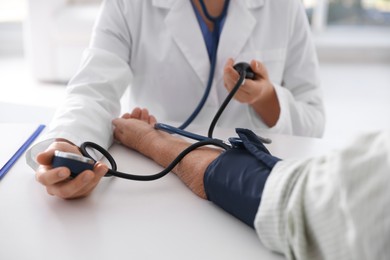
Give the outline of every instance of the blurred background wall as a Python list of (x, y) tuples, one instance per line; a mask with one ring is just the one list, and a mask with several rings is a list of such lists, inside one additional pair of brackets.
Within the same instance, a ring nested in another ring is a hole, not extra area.
[[(390, 43), (390, 0), (303, 0), (312, 29), (320, 62), (322, 82), (326, 105), (328, 121), (325, 138), (344, 138), (358, 132), (375, 129), (390, 128)], [(0, 0), (0, 83), (1, 87), (0, 98), (0, 122), (13, 120), (17, 121), (23, 114), (23, 106), (29, 105), (40, 107), (43, 114), (47, 111), (52, 111), (63, 98), (66, 84), (77, 69), (83, 49), (88, 45), (91, 30), (102, 0)], [(12, 113), (5, 112), (4, 107), (13, 108)], [(41, 120), (38, 114), (28, 120)]]

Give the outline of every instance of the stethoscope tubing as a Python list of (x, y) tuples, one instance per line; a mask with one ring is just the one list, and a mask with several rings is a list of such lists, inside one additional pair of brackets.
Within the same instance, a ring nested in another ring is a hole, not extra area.
[[(125, 173), (117, 171), (117, 166), (115, 161), (108, 151), (96, 143), (90, 142), (85, 142), (80, 146), (80, 150), (83, 155), (94, 160), (92, 156), (88, 153), (87, 149), (92, 148), (100, 152), (108, 161), (111, 166), (106, 176), (114, 176), (126, 179), (141, 181), (148, 181), (157, 180), (173, 170), (176, 165), (190, 152), (202, 146), (213, 145), (221, 148), (227, 150), (238, 146), (234, 146), (240, 141), (230, 138), (229, 141), (234, 141), (235, 144), (229, 143), (212, 137), (216, 123), (226, 107), (243, 83), (247, 75), (246, 70), (244, 66), (237, 66), (243, 64), (236, 64), (236, 68), (240, 76), (237, 82), (220, 107), (215, 115), (209, 128), (208, 137), (189, 132), (182, 129), (159, 123), (154, 124), (156, 129), (165, 131), (172, 134), (174, 133), (199, 141), (192, 144), (184, 150), (163, 170), (157, 174), (149, 175), (137, 175)], [(254, 75), (251, 71), (248, 76), (254, 80)]]
[(80, 146), (80, 150), (83, 155), (84, 156), (92, 159), (96, 162), (91, 155), (87, 151), (88, 148), (92, 148), (100, 152), (108, 161), (111, 166), (106, 176), (113, 176), (131, 180), (140, 181), (151, 181), (156, 180), (163, 177), (174, 169), (175, 166), (187, 155), (194, 150), (198, 148), (203, 146), (210, 145), (216, 146), (226, 150), (230, 148), (224, 141), (217, 139), (207, 139), (205, 140), (199, 141), (189, 146), (184, 150), (164, 169), (160, 172), (152, 175), (137, 175), (125, 173), (117, 171), (117, 166), (115, 161), (113, 157), (104, 148), (97, 144), (92, 142), (85, 142)]
[(219, 119), (224, 110), (243, 83), (245, 79), (246, 75), (246, 71), (244, 70), (239, 73), (240, 77), (230, 93), (229, 93), (215, 115), (209, 127), (208, 133), (208, 137), (211, 138), (213, 137), (213, 132), (217, 122)]
[(213, 22), (214, 26), (213, 37), (213, 44), (211, 54), (210, 69), (206, 87), (203, 96), (194, 110), (191, 114), (178, 128), (183, 130), (189, 126), (193, 122), (200, 112), (204, 106), (209, 96), (213, 82), (216, 66), (219, 37), (220, 32), (219, 30), (220, 24), (226, 15), (230, 0), (226, 0), (221, 14), (216, 17), (210, 15), (205, 4), (203, 0), (200, 0), (200, 3), (204, 14), (205, 14), (206, 18)]
[(155, 129), (164, 131), (171, 134), (176, 134), (198, 141), (203, 141), (211, 138), (197, 134), (178, 128), (162, 123), (156, 123), (154, 126)]
[(159, 130), (160, 130), (173, 134), (177, 134), (194, 140), (201, 141), (209, 139), (213, 139), (213, 132), (216, 125), (221, 115), (231, 100), (243, 83), (247, 74), (245, 70), (240, 70), (239, 73), (240, 77), (235, 85), (232, 90), (225, 99), (220, 107), (216, 113), (209, 127), (208, 133), (207, 137), (190, 132), (186, 131), (183, 129), (171, 126), (166, 124), (160, 123), (156, 123), (154, 127)]

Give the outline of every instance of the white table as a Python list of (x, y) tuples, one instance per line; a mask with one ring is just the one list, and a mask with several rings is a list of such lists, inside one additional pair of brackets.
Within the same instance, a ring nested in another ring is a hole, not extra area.
[[(113, 178), (105, 178), (88, 198), (79, 200), (67, 201), (48, 195), (42, 186), (35, 181), (33, 172), (26, 164), (22, 157), (0, 182), (0, 259), (9, 260), (31, 259), (82, 260), (91, 259), (95, 260), (104, 259), (222, 259), (227, 260), (248, 259), (283, 259), (282, 256), (269, 252), (260, 242), (254, 230), (208, 201), (197, 198), (175, 175), (170, 174), (160, 180), (151, 182), (139, 182)], [(302, 157), (323, 152), (332, 148), (330, 144), (317, 139), (272, 135), (273, 144), (267, 147), (276, 155), (284, 158), (291, 157)], [(135, 152), (115, 144), (110, 150), (117, 162), (119, 170), (139, 174), (151, 174), (162, 170), (155, 163)], [(214, 136), (231, 135), (232, 131), (217, 130)], [(2, 143), (0, 147), (7, 147), (7, 143)]]

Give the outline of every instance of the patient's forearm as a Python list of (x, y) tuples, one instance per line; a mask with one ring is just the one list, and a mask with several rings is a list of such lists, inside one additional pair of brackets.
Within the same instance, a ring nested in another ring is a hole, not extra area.
[[(213, 160), (220, 154), (220, 150), (207, 147), (203, 147), (195, 150), (186, 155), (173, 170), (174, 173), (196, 194), (202, 198), (206, 199), (205, 191), (204, 190), (203, 177), (206, 169)], [(190, 145), (190, 143), (176, 137), (169, 135), (169, 134), (162, 136), (161, 133), (156, 133), (155, 136), (145, 143), (140, 145), (139, 150), (142, 154), (143, 153), (164, 167), (168, 166), (180, 153)]]
[[(186, 155), (173, 171), (193, 192), (202, 198), (208, 199), (249, 225), (253, 227), (253, 223), (261, 198), (265, 183), (274, 165), (279, 159), (274, 157), (262, 148), (258, 140), (256, 145), (252, 145), (251, 151), (244, 149), (230, 149), (222, 153), (220, 149), (205, 147), (199, 148)], [(149, 157), (164, 167), (168, 165), (184, 150), (191, 145), (187, 141), (164, 132), (156, 130), (150, 125), (138, 120), (117, 119), (113, 121), (115, 128), (114, 132), (115, 138), (127, 146)], [(250, 141), (254, 134), (248, 130), (242, 130), (241, 135), (245, 136), (247, 144), (256, 144), (255, 140)]]
[[(116, 128), (114, 132), (115, 138), (125, 145), (145, 155), (164, 167), (168, 166), (181, 152), (192, 144), (182, 139), (161, 131), (156, 130), (150, 125), (138, 120), (115, 119), (113, 122)], [(221, 152), (221, 150), (208, 147), (203, 147), (195, 150), (186, 155), (181, 162), (172, 170), (194, 193), (203, 198), (206, 198), (203, 182), (203, 178), (205, 171), (208, 166)]]

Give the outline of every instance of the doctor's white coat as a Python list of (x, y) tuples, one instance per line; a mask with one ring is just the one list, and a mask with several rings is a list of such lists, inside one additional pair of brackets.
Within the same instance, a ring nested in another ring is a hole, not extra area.
[[(161, 122), (177, 122), (178, 126), (189, 116), (198, 103), (204, 91), (210, 68), (210, 63), (202, 34), (192, 6), (189, 0), (108, 0), (103, 3), (93, 34), (90, 46), (85, 52), (79, 70), (69, 84), (65, 101), (58, 110), (50, 126), (47, 137), (65, 138), (77, 144), (87, 140), (95, 142), (107, 148), (112, 142), (112, 119), (120, 115), (120, 98), (130, 85), (131, 103), (148, 109)], [(195, 121), (195, 125), (208, 126), (227, 93), (223, 85), (223, 68), (228, 58), (232, 57), (236, 62), (258, 60), (265, 64), (275, 88), (282, 112), (277, 123), (273, 128), (268, 128), (249, 106), (233, 100), (222, 115), (218, 125), (222, 127), (243, 127), (261, 131), (308, 136), (321, 136), (324, 128), (324, 110), (319, 86), (318, 63), (305, 12), (300, 0), (231, 0), (226, 20), (220, 38), (218, 57), (212, 90), (204, 108)]]

